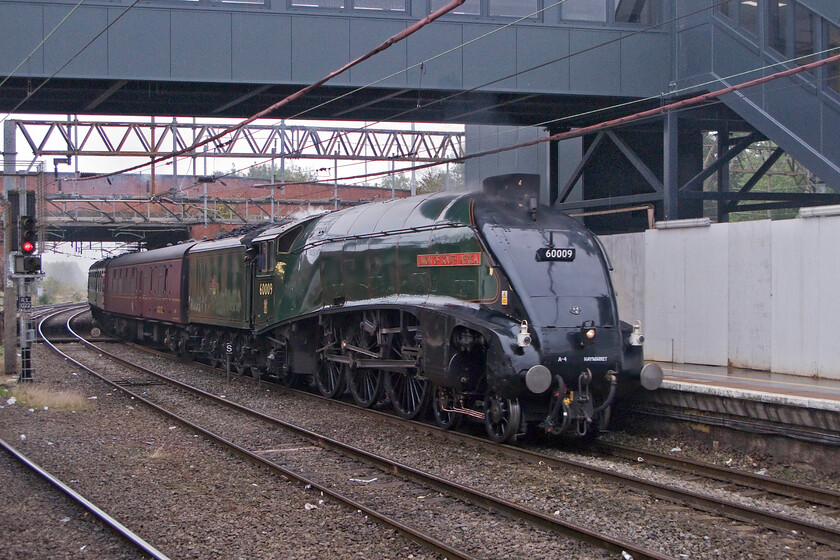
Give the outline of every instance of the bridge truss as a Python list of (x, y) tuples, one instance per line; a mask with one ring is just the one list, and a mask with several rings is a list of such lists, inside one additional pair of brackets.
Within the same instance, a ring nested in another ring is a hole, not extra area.
[[(300, 126), (281, 124), (249, 124), (207, 146), (191, 152), (188, 157), (254, 158), (289, 157), (295, 159), (336, 159), (340, 160), (433, 162), (464, 155), (464, 133), (460, 131), (432, 130), (406, 130), (369, 128)], [(157, 158), (178, 152), (225, 131), (230, 125), (178, 121), (174, 117), (171, 122), (83, 121), (75, 119), (63, 121), (15, 120), (15, 128), (36, 158), (88, 156)]]

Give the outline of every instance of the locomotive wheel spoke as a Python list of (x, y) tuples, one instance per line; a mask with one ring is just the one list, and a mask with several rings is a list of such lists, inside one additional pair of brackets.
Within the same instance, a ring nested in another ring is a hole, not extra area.
[(348, 384), (355, 402), (360, 406), (368, 408), (374, 406), (380, 399), (384, 391), (384, 376), (381, 371), (369, 369), (356, 369), (348, 373)]
[(485, 426), (490, 439), (497, 443), (504, 443), (514, 440), (518, 434), (522, 416), (520, 406), (517, 399), (509, 399), (500, 397), (491, 392), (485, 399)]
[(328, 360), (324, 360), (316, 374), (316, 383), (321, 394), (328, 398), (335, 398), (341, 395), (344, 390), (344, 376), (340, 364)]
[[(420, 377), (420, 371), (415, 372), (403, 371), (392, 371), (385, 374), (386, 390), (393, 407), (399, 416), (408, 419), (414, 419), (418, 417), (425, 411), (431, 396), (431, 384), (424, 378)], [(397, 339), (394, 346), (402, 348), (401, 342)], [(397, 353), (401, 357), (401, 350)]]
[[(399, 416), (408, 419), (414, 419), (420, 416), (426, 409), (432, 394), (431, 385), (423, 376), (420, 368), (414, 371), (395, 371), (387, 372), (385, 379), (386, 391), (394, 409)], [(401, 332), (395, 333), (392, 337), (390, 347), (390, 354), (393, 359), (401, 360), (405, 358), (404, 347), (416, 347), (414, 338), (416, 331), (407, 328)]]
[[(367, 408), (374, 406), (381, 398), (385, 389), (384, 373), (379, 369), (355, 368), (345, 366), (346, 378), (350, 391), (355, 402), (360, 406)], [(380, 352), (375, 337), (358, 328), (348, 332), (347, 340), (354, 346), (375, 353)]]
[(326, 359), (326, 354), (331, 353), (337, 354), (340, 353), (340, 342), (337, 331), (333, 325), (325, 326), (324, 337), (320, 346), (325, 349), (322, 354), (320, 366), (316, 372), (315, 377), (315, 383), (322, 395), (328, 398), (336, 398), (344, 392), (345, 386), (345, 377), (342, 365), (336, 362)]

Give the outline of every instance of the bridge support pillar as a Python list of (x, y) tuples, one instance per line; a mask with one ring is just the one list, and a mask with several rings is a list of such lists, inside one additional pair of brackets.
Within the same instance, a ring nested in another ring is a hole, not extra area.
[(10, 252), (14, 250), (12, 246), (12, 228), (17, 226), (11, 222), (13, 214), (8, 201), (8, 192), (16, 188), (15, 181), (16, 161), (16, 121), (8, 120), (4, 122), (3, 159), (4, 233), (2, 271), (2, 276), (4, 296), (3, 309), (3, 340), (5, 375), (12, 375), (17, 373), (17, 323), (16, 319), (17, 303), (17, 291), (15, 285), (10, 278)]
[(680, 187), (679, 174), (679, 116), (675, 113), (670, 111), (665, 114), (663, 136), (663, 220), (679, 220), (679, 191)]

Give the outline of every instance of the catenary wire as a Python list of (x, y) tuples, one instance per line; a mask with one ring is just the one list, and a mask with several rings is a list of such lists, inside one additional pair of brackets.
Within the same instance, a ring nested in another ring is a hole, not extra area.
[[(621, 107), (636, 103), (661, 99), (667, 96), (674, 96), (692, 89), (726, 81), (769, 69), (775, 67), (787, 64), (795, 63), (804, 59), (816, 56), (821, 56), (838, 50), (838, 48), (834, 48), (778, 62), (757, 68), (730, 75), (726, 77), (717, 78), (708, 82), (679, 90), (677, 90), (656, 96), (603, 108), (593, 111), (565, 117), (551, 121), (545, 123), (574, 118), (578, 116), (589, 115), (602, 111), (606, 111), (616, 107)], [(342, 181), (346, 184), (349, 180), (355, 180), (361, 182), (366, 179), (393, 174), (399, 174), (408, 171), (428, 168), (449, 163), (457, 163), (464, 160), (487, 154), (472, 154), (462, 158), (454, 158), (430, 164), (419, 166), (396, 169), (392, 172), (388, 171), (351, 176), (342, 178), (316, 179), (305, 181), (288, 181), (274, 185), (265, 185), (266, 187), (288, 185), (313, 184), (326, 184), (338, 180)], [(521, 143), (502, 149), (509, 150), (524, 147)], [(330, 192), (331, 188), (312, 192), (311, 194), (316, 194)], [(776, 92), (796, 86), (785, 86), (781, 88), (774, 89), (773, 92)], [(822, 60), (819, 65), (825, 65), (833, 62), (833, 60)], [(706, 104), (720, 103), (720, 100), (707, 100)], [(679, 112), (690, 110), (690, 108), (672, 109)], [(833, 77), (828, 75), (821, 80), (826, 81)], [(358, 163), (344, 164), (344, 166), (359, 165)], [(794, 69), (794, 73), (799, 73), (801, 69)], [(182, 192), (187, 189), (179, 189), (175, 192)], [(230, 175), (223, 175), (218, 178), (223, 178)], [(253, 165), (258, 165), (258, 162)]]
[[(412, 108), (387, 118), (376, 121), (358, 129), (360, 131), (380, 123), (392, 121), (420, 110), (520, 75), (548, 66), (620, 41), (707, 11), (727, 2), (729, 0), (724, 0), (715, 4), (644, 28), (552, 60), (484, 83), (464, 91), (460, 91), (422, 106)], [(562, 0), (535, 12), (518, 19), (464, 43), (440, 53), (430, 58), (338, 96), (289, 117), (291, 119), (298, 118), (313, 110), (324, 106), (416, 68), (422, 67), (427, 63), (502, 30), (522, 21), (529, 19), (549, 9), (563, 4), (566, 0)], [(602, 108), (596, 111), (606, 111), (621, 107), (625, 104), (618, 104), (608, 107)], [(271, 160), (267, 159), (244, 168), (245, 170)], [(542, 126), (541, 122), (529, 126)], [(561, 119), (570, 119), (576, 116), (568, 116)], [(482, 108), (474, 112), (482, 112)], [(645, 100), (638, 100), (637, 103)]]
[[(721, 96), (739, 92), (743, 89), (757, 86), (780, 78), (794, 75), (829, 64), (840, 62), (840, 53), (828, 58), (794, 68), (778, 72), (764, 77), (671, 103), (655, 108), (569, 131), (559, 133), (509, 146), (468, 154), (459, 158), (451, 158), (443, 161), (413, 166), (394, 171), (394, 173), (428, 168), (446, 163), (460, 163), (470, 159), (488, 156), (552, 141), (557, 141), (579, 137), (601, 130), (624, 125), (662, 115), (668, 111), (679, 110), (712, 101)], [(342, 180), (348, 180), (375, 177), (391, 174), (387, 171), (347, 177)], [(714, 82), (725, 82), (726, 78), (721, 78)], [(286, 182), (287, 185), (300, 183)]]

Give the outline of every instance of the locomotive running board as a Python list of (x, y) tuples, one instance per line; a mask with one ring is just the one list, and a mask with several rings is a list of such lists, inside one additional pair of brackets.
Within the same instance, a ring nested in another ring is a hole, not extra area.
[(393, 370), (402, 370), (413, 369), (417, 367), (417, 362), (413, 360), (358, 360), (354, 363), (357, 368)]

